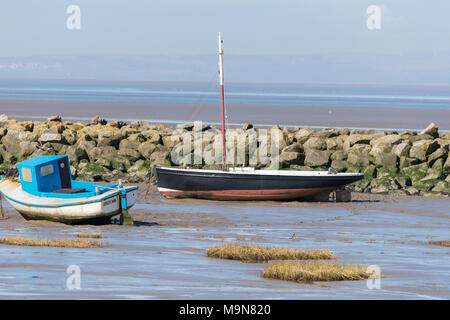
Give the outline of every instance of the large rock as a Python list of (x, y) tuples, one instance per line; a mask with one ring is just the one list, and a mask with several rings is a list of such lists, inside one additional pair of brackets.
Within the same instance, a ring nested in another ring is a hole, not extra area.
[(406, 156), (408, 157), (411, 146), (410, 142), (409, 142), (405, 141), (407, 142), (402, 142), (392, 147), (392, 153), (399, 157)]
[(21, 143), (20, 139), (16, 135), (10, 134), (6, 134), (1, 140), (1, 142), (8, 153), (12, 154), (17, 156), (21, 149), (20, 145)]
[(372, 136), (364, 134), (353, 134), (349, 135), (347, 140), (348, 146), (349, 147), (351, 147), (356, 144), (370, 144), (371, 139), (372, 141)]
[(352, 165), (358, 167), (364, 167), (369, 165), (370, 163), (369, 157), (368, 156), (358, 152), (354, 152), (352, 151), (348, 153), (347, 162)]
[(443, 169), (444, 173), (448, 174), (449, 172), (450, 174), (450, 156), (448, 156), (443, 166)]
[(364, 167), (370, 164), (370, 160), (369, 155), (371, 150), (371, 146), (367, 144), (356, 144), (348, 150), (348, 153), (347, 160), (350, 165), (357, 167)]
[(423, 178), (419, 180), (421, 181), (436, 180), (440, 180), (442, 177), (442, 171), (438, 170), (430, 169), (427, 170), (427, 175)]
[(303, 148), (306, 149), (327, 150), (327, 144), (325, 139), (320, 137), (311, 137), (303, 144)]
[(297, 152), (302, 153), (305, 151), (300, 143), (294, 143), (289, 145), (282, 150), (282, 152)]
[(76, 131), (68, 129), (67, 129), (62, 132), (62, 134), (63, 140), (67, 142), (67, 144), (72, 145), (76, 143), (77, 139), (77, 135)]
[(96, 143), (94, 141), (90, 140), (89, 141), (90, 137), (85, 135), (81, 137), (80, 137), (74, 146), (75, 146), (81, 149), (85, 150), (85, 151), (88, 155), (90, 151), (95, 147), (96, 147)]
[(420, 160), (419, 160), (415, 158), (410, 158), (406, 156), (403, 156), (399, 157), (399, 168), (402, 169), (406, 167), (407, 167), (419, 164)]
[(296, 134), (295, 132), (295, 137), (296, 141), (302, 144), (304, 143), (314, 134), (315, 130), (311, 128), (301, 128)]
[(53, 116), (52, 116), (47, 119), (48, 122), (53, 122), (51, 121), (57, 122), (61, 122), (62, 120), (61, 116), (57, 115)]
[(336, 137), (342, 135), (347, 135), (349, 134), (349, 130), (347, 129), (327, 128), (323, 128), (325, 129), (322, 129), (317, 132), (317, 136), (324, 138), (329, 138)]
[[(184, 141), (186, 137), (190, 137), (188, 136), (184, 136), (180, 134), (181, 135), (177, 135), (163, 136), (162, 139), (163, 144), (167, 149), (171, 149)], [(193, 140), (192, 138), (191, 136), (191, 140)]]
[(101, 165), (97, 163), (87, 163), (87, 164), (83, 166), (80, 170), (77, 170), (78, 174), (78, 177), (83, 180), (96, 181), (100, 181), (102, 180), (102, 176), (108, 173), (109, 172), (106, 168)]
[(135, 149), (123, 147), (119, 149), (118, 154), (127, 158), (132, 162), (133, 162), (141, 158), (141, 154)]
[(90, 122), (90, 124), (97, 125), (97, 124), (106, 125), (107, 123), (107, 121), (99, 116), (98, 115), (94, 117), (93, 117)]
[(336, 160), (340, 161), (342, 160), (346, 160), (348, 155), (347, 154), (347, 153), (342, 150), (337, 150), (331, 154), (331, 159), (332, 161)]
[(149, 130), (143, 131), (142, 134), (144, 136), (147, 141), (156, 144), (161, 143), (161, 136), (158, 130), (151, 129)]
[(145, 158), (150, 159), (151, 156), (154, 151), (155, 151), (157, 147), (158, 146), (150, 141), (145, 141), (147, 142), (142, 143), (138, 146), (138, 150)]
[(338, 172), (345, 172), (347, 169), (349, 165), (347, 161), (343, 160), (332, 160), (330, 167), (334, 169)]
[(130, 182), (140, 182), (148, 180), (150, 176), (150, 167), (148, 163), (146, 161), (142, 160), (137, 160), (128, 170), (128, 172), (130, 176), (129, 179)]
[(397, 145), (401, 143), (402, 141), (402, 137), (399, 135), (389, 134), (391, 135), (386, 135), (376, 139), (373, 140), (369, 143), (372, 145), (380, 144), (380, 143), (385, 145), (391, 148), (395, 145)]
[(325, 167), (329, 165), (330, 159), (330, 151), (324, 151), (313, 149), (306, 149), (305, 152), (305, 165), (313, 167), (325, 166)]
[(397, 156), (393, 153), (391, 151), (391, 147), (382, 143), (376, 143), (375, 145), (374, 143), (372, 150), (370, 151), (370, 155), (374, 157), (374, 162), (377, 166), (382, 167), (396, 167), (397, 163)]
[(439, 148), (439, 146), (438, 142), (430, 140), (421, 140), (414, 142), (410, 150), (409, 155), (410, 157), (415, 158), (416, 158), (422, 161), (426, 161), (428, 156)]
[(437, 138), (439, 136), (438, 127), (436, 124), (432, 123), (428, 125), (428, 127), (421, 132), (419, 133), (422, 134), (426, 134), (432, 136), (433, 138)]
[(378, 179), (379, 178), (372, 180), (371, 184), (370, 185), (371, 189), (371, 193), (380, 194), (385, 194), (389, 193), (390, 190), (395, 190), (399, 189), (399, 187), (393, 178), (384, 178)]
[(105, 127), (99, 130), (98, 131), (97, 145), (100, 146), (114, 146), (115, 148), (119, 148), (119, 145), (122, 139), (122, 135), (119, 129), (109, 126), (103, 126)]
[(326, 139), (326, 143), (328, 151), (329, 150), (338, 150), (343, 149), (344, 144), (345, 140), (344, 136), (337, 136), (335, 137), (334, 137)]
[(446, 181), (438, 181), (432, 189), (431, 191), (436, 192), (438, 192), (442, 194), (450, 194), (450, 183)]
[(443, 148), (439, 148), (428, 156), (428, 161), (430, 168), (434, 164), (436, 160), (440, 159), (444, 159), (447, 155), (447, 153)]
[(292, 164), (303, 165), (303, 162), (305, 158), (305, 155), (299, 152), (293, 152), (285, 151), (280, 154), (279, 159), (280, 167), (287, 167), (291, 165)]

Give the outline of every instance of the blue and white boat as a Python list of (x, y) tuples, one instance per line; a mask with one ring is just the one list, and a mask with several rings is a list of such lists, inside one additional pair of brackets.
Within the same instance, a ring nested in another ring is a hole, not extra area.
[(105, 222), (115, 215), (125, 212), (135, 204), (137, 199), (137, 186), (123, 186), (120, 182), (116, 184), (98, 184), (94, 182), (74, 181), (70, 171), (69, 159), (67, 155), (59, 155), (57, 156), (41, 156), (18, 163), (18, 168), (20, 180), (1, 177), (0, 184), (0, 191), (10, 204), (27, 220), (31, 219), (48, 220), (72, 224), (79, 223), (98, 223)]

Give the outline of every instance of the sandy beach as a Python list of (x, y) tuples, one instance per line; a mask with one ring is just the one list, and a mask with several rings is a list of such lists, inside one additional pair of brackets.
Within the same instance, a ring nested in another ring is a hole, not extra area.
[[(389, 108), (364, 108), (330, 107), (286, 106), (265, 106), (227, 105), (228, 125), (240, 125), (244, 123), (251, 123), (262, 126), (271, 126), (275, 124), (287, 126), (311, 127), (337, 127), (360, 128), (399, 129), (409, 129), (422, 130), (431, 122), (436, 123), (441, 131), (450, 129), (450, 105), (448, 110), (401, 109)], [(78, 101), (2, 100), (0, 102), (0, 112), (11, 118), (16, 118), (22, 120), (44, 120), (53, 115), (61, 115), (64, 121), (89, 120), (97, 114), (110, 121), (126, 121), (147, 120), (153, 123), (160, 123), (175, 124), (200, 120), (206, 123), (218, 124), (220, 120), (220, 106), (211, 104), (184, 104), (140, 102), (100, 102)]]
[[(230, 202), (190, 200), (165, 200), (152, 187), (147, 195), (147, 186), (141, 185), (139, 202), (130, 212), (135, 220), (135, 226), (127, 227), (114, 224), (99, 226), (71, 226), (48, 222), (26, 221), (3, 200), (7, 218), (0, 221), (1, 237), (16, 236), (43, 238), (73, 238), (76, 232), (102, 232), (106, 247), (81, 249), (0, 245), (0, 255), (5, 258), (0, 264), (0, 299), (255, 299), (450, 299), (449, 267), (450, 263), (449, 248), (428, 244), (427, 241), (447, 239), (450, 226), (449, 198), (402, 197), (356, 194), (352, 203), (256, 202)], [(382, 275), (380, 287), (370, 289), (365, 281), (299, 283), (262, 279), (260, 273), (268, 263), (245, 263), (206, 257), (205, 251), (209, 246), (234, 243), (309, 249), (330, 249), (337, 257), (337, 262), (379, 266)], [(66, 272), (69, 265), (78, 265), (81, 271), (81, 289), (69, 290), (65, 285), (69, 276)]]

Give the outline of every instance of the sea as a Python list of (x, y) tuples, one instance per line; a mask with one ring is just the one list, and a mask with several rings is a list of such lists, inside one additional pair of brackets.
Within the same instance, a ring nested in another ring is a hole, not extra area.
[[(439, 110), (450, 110), (450, 86), (388, 86), (350, 85), (279, 84), (252, 84), (232, 83), (225, 86), (227, 104), (239, 105), (302, 106), (350, 107), (365, 108), (393, 108)], [(208, 83), (190, 82), (160, 82), (154, 81), (144, 82), (122, 81), (64, 80), (0, 80), (0, 99), (24, 100), (94, 101), (183, 103), (204, 104), (217, 104), (220, 100), (217, 82)]]

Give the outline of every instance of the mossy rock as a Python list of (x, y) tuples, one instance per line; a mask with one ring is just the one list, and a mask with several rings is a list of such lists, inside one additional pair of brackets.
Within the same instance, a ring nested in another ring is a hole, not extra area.
[(420, 163), (420, 162), (418, 159), (414, 158), (410, 158), (406, 156), (400, 156), (399, 161), (399, 168), (401, 169), (416, 165)]
[(127, 158), (118, 156), (120, 157), (118, 157), (110, 160), (112, 169), (123, 170), (125, 170), (131, 167), (132, 164), (131, 163)]
[(403, 189), (397, 189), (395, 190), (389, 190), (388, 194), (390, 195), (401, 196), (405, 196), (410, 194), (405, 190)]
[(421, 180), (427, 175), (426, 172), (419, 170), (418, 170), (409, 174), (409, 178), (410, 177), (413, 184), (420, 181)]
[(93, 163), (98, 164), (109, 169), (113, 168), (112, 167), (111, 161), (110, 159), (100, 158), (98, 159)]
[(433, 197), (440, 196), (443, 195), (439, 192), (431, 191), (420, 191), (420, 195), (426, 197)]
[(436, 192), (438, 192), (444, 194), (450, 194), (450, 183), (446, 181), (438, 181), (431, 191)]
[(403, 188), (405, 188), (409, 186), (412, 186), (412, 182), (410, 177), (406, 175), (402, 174), (397, 174), (399, 175), (395, 176), (395, 179), (397, 183), (398, 184)]
[(102, 176), (110, 172), (101, 165), (97, 163), (87, 163), (83, 168), (79, 170), (79, 172), (78, 176), (81, 180), (98, 181), (102, 180)]
[(408, 195), (416, 196), (414, 195), (419, 195), (420, 193), (420, 191), (414, 187), (413, 186), (409, 186), (403, 189), (408, 193)]
[(422, 161), (426, 161), (428, 156), (437, 150), (440, 146), (438, 142), (429, 140), (422, 140), (414, 142), (409, 152), (409, 156), (412, 158), (416, 158)]
[(376, 178), (378, 169), (374, 165), (370, 165), (366, 167), (362, 170), (362, 173), (364, 173), (364, 177), (368, 179)]
[(399, 187), (395, 182), (395, 180), (391, 178), (378, 178), (372, 180), (370, 185), (371, 189), (371, 193), (380, 194), (385, 194), (389, 193), (390, 190), (395, 190), (399, 189)]
[(418, 181), (422, 179), (426, 176), (428, 171), (428, 167), (427, 163), (423, 163), (421, 164), (415, 165), (404, 168), (401, 171), (401, 173), (406, 175), (410, 177), (413, 182)]
[(429, 191), (435, 187), (440, 180), (436, 179), (431, 179), (429, 180), (424, 180), (426, 181), (419, 180), (421, 181), (416, 181), (412, 180), (412, 186), (421, 191)]
[(357, 192), (366, 192), (370, 190), (371, 179), (367, 179), (365, 178), (361, 180), (346, 187), (349, 189), (349, 190)]
[(117, 182), (118, 180), (127, 181), (128, 177), (128, 175), (120, 170), (113, 170), (111, 171), (106, 173), (102, 175), (102, 179), (107, 182)]
[(389, 177), (393, 178), (397, 175), (399, 171), (398, 168), (394, 167), (382, 167), (377, 169), (377, 178), (384, 178)]

